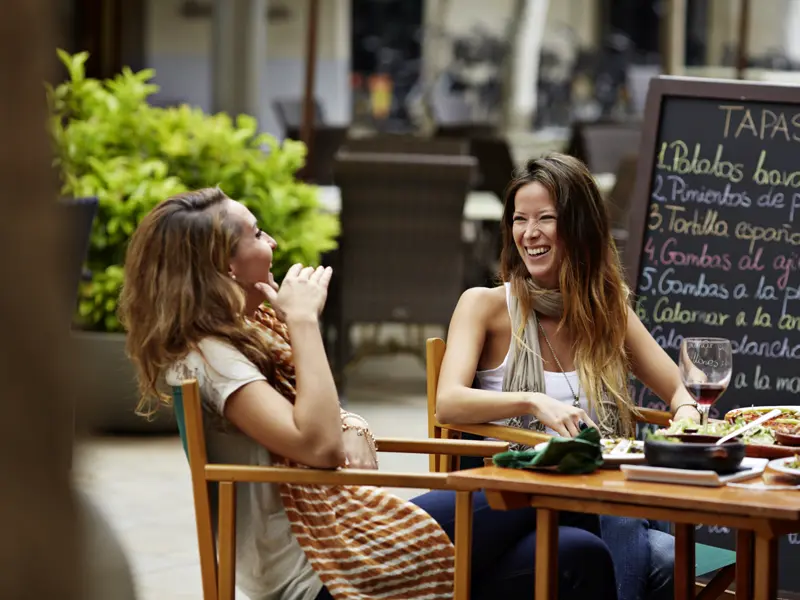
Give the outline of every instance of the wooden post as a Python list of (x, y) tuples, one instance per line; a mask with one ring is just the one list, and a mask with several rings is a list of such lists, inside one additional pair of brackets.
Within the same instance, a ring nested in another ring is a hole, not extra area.
[(307, 26), (305, 84), (303, 103), (303, 115), (301, 137), (307, 148), (306, 164), (308, 165), (311, 161), (313, 151), (314, 107), (315, 85), (315, 75), (317, 59), (317, 31), (319, 7), (319, 0), (310, 0)]
[(738, 39), (736, 69), (736, 75), (737, 79), (744, 79), (745, 72), (747, 68), (747, 58), (749, 43), (749, 30), (750, 0), (741, 0), (738, 28)]

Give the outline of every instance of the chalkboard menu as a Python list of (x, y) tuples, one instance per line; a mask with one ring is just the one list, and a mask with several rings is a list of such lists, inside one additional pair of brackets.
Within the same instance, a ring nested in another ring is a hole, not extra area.
[[(710, 415), (719, 418), (733, 408), (754, 405), (800, 405), (800, 87), (666, 77), (653, 78), (648, 95), (626, 253), (626, 268), (630, 286), (636, 293), (636, 312), (657, 341), (676, 362), (683, 337), (711, 336), (731, 339), (733, 351), (733, 379)], [(781, 539), (780, 588), (800, 592), (800, 534)], [(735, 538), (726, 528), (702, 527), (697, 533), (698, 541), (733, 549)], [(643, 407), (666, 408), (651, 392), (639, 384), (635, 387), (637, 402)]]

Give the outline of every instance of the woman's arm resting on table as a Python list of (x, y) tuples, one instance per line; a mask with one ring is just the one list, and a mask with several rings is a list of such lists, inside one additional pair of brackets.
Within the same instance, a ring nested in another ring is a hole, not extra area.
[(700, 415), (696, 408), (696, 402), (686, 390), (682, 383), (679, 367), (659, 345), (647, 330), (633, 310), (629, 306), (626, 345), (630, 356), (633, 374), (646, 386), (652, 390), (661, 400), (667, 403), (675, 418), (689, 418), (699, 421)]

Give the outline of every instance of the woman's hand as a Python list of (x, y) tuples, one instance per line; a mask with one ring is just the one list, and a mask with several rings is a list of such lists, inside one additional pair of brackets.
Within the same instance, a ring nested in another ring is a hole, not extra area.
[(673, 422), (684, 419), (690, 419), (700, 424), (701, 416), (699, 410), (694, 404), (682, 404), (675, 412), (672, 418)]
[(355, 429), (348, 429), (343, 432), (343, 438), (346, 461), (346, 468), (367, 469), (378, 469), (377, 461), (366, 434), (362, 429), (357, 428)]
[(377, 469), (378, 465), (374, 447), (369, 429), (369, 425), (365, 419), (359, 415), (340, 409), (341, 425), (348, 428), (343, 431), (343, 440), (346, 459), (346, 468)]
[(332, 269), (328, 267), (304, 267), (299, 264), (295, 264), (288, 271), (280, 287), (272, 280), (268, 283), (259, 282), (255, 285), (283, 321), (294, 318), (318, 318), (326, 302), (328, 287), (332, 274)]
[(554, 399), (544, 394), (539, 393), (534, 395), (531, 412), (539, 421), (563, 437), (576, 437), (580, 432), (579, 422), (583, 421), (588, 426), (597, 428), (596, 424), (592, 421), (584, 410)]

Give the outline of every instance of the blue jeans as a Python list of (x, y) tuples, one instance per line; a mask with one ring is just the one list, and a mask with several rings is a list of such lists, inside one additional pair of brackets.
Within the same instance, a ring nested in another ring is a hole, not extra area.
[[(473, 516), (472, 591), (471, 600), (511, 600), (532, 598), (534, 591), (536, 510), (529, 508), (506, 511), (496, 511), (490, 508), (483, 493), (476, 493), (474, 497)], [(599, 523), (595, 516), (563, 513), (559, 529), (558, 562), (559, 567), (558, 598), (566, 600), (585, 600), (589, 598), (615, 600), (617, 596), (613, 564), (608, 548), (594, 532), (599, 533)], [(411, 500), (432, 516), (450, 537), (454, 541), (455, 511), (455, 493), (450, 491), (432, 491)], [(328, 600), (332, 598), (324, 588), (316, 600)]]
[(673, 578), (674, 560), (674, 536), (662, 530), (660, 524), (642, 519), (602, 515), (600, 519), (603, 541), (608, 545), (614, 562), (619, 600), (667, 600), (674, 597), (674, 582)]

